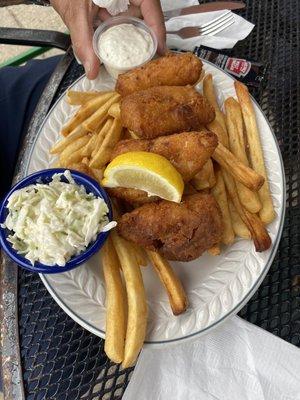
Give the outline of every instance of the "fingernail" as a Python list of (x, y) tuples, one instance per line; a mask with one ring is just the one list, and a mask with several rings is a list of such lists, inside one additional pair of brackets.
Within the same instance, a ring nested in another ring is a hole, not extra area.
[(165, 55), (167, 53), (168, 49), (167, 45), (164, 43), (165, 44), (161, 44), (158, 49), (158, 53), (161, 55)]
[(73, 50), (74, 56), (76, 60), (79, 65), (82, 65), (82, 63), (77, 56), (74, 50), (73, 48)]
[(92, 67), (92, 66), (90, 62), (88, 61), (84, 63), (84, 67), (86, 75), (87, 75), (88, 78), (91, 71)]

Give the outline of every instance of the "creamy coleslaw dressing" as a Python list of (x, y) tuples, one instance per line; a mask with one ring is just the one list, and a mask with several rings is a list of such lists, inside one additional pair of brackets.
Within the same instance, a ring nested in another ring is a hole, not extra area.
[[(21, 254), (33, 264), (37, 261), (47, 265), (55, 265), (64, 266), (70, 258), (79, 254), (86, 249), (91, 242), (95, 241), (98, 233), (111, 229), (116, 223), (109, 223), (107, 216), (108, 208), (103, 199), (86, 192), (84, 186), (77, 185), (71, 175), (69, 170), (62, 174), (54, 174), (50, 184), (38, 183), (13, 192), (8, 201), (7, 207), (9, 212), (3, 226), (9, 229), (12, 233), (8, 236), (8, 240), (16, 251)], [(68, 182), (60, 181), (63, 174)]]
[(141, 64), (149, 60), (153, 52), (154, 48), (153, 40), (150, 34), (144, 30), (131, 24), (124, 24), (113, 26), (102, 33), (99, 39), (98, 46), (100, 58), (106, 63), (113, 67), (121, 69), (132, 68)]

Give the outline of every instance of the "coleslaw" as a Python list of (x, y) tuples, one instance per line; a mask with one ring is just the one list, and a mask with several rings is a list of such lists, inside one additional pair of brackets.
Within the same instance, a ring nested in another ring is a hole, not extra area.
[[(16, 251), (21, 254), (33, 264), (37, 262), (47, 265), (55, 265), (64, 266), (71, 257), (78, 255), (85, 250), (96, 238), (98, 233), (110, 230), (116, 226), (116, 222), (109, 222), (107, 215), (109, 210), (104, 200), (91, 193), (87, 193), (85, 187), (77, 184), (72, 177), (70, 171), (67, 170), (62, 174), (53, 174), (50, 184), (39, 183), (17, 190), (9, 197), (7, 207), (9, 211), (3, 226), (12, 232), (7, 239)], [(60, 181), (62, 175), (66, 178), (67, 182)]]

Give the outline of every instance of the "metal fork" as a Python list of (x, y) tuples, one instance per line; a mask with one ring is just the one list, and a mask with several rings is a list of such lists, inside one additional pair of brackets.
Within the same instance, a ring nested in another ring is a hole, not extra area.
[(168, 34), (175, 34), (179, 36), (183, 39), (199, 36), (211, 35), (211, 36), (216, 34), (226, 29), (230, 26), (235, 23), (234, 14), (230, 11), (228, 11), (209, 22), (197, 27), (185, 27), (180, 29), (176, 31), (167, 31)]

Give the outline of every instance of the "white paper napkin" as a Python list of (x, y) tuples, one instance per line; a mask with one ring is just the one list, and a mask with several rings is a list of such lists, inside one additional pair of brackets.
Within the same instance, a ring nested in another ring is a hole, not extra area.
[[(221, 32), (213, 36), (199, 36), (187, 39), (183, 39), (176, 35), (167, 35), (167, 44), (169, 48), (176, 48), (184, 50), (193, 50), (195, 46), (203, 45), (217, 49), (232, 48), (238, 41), (246, 38), (250, 33), (254, 27), (254, 25), (235, 13), (232, 13), (234, 17), (235, 23)], [(225, 10), (221, 10), (219, 11), (195, 14), (173, 18), (165, 22), (167, 31), (173, 31), (188, 26), (200, 26), (210, 21), (225, 12)]]
[(300, 400), (300, 350), (294, 346), (255, 326), (237, 317), (233, 317), (206, 335), (185, 343), (173, 345), (158, 349), (146, 348), (141, 353), (127, 389), (122, 399), (127, 400), (278, 400)]
[[(214, 36), (200, 36), (188, 39), (182, 39), (176, 35), (167, 35), (167, 44), (169, 48), (175, 48), (185, 50), (193, 50), (195, 46), (204, 45), (217, 49), (232, 48), (238, 41), (247, 37), (253, 29), (254, 25), (243, 18), (236, 14), (232, 13), (236, 22), (225, 30)], [(167, 30), (177, 30), (183, 27), (190, 26), (199, 26), (210, 21), (225, 12), (225, 10), (221, 10), (219, 11), (195, 14), (173, 18), (165, 22)], [(116, 15), (121, 11), (125, 11), (129, 4), (129, 0), (92, 0), (96, 5), (107, 8), (112, 15)], [(185, 7), (198, 4), (200, 3), (196, 0), (161, 0), (161, 4), (164, 11)]]
[(167, 11), (190, 6), (199, 4), (199, 1), (197, 0), (161, 0), (161, 4), (163, 11)]

